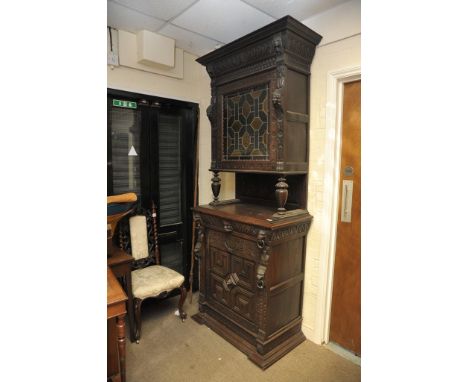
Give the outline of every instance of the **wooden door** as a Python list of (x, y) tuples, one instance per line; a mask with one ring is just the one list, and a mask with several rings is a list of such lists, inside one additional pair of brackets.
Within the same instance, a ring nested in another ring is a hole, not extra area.
[(361, 122), (361, 81), (344, 84), (342, 148), (341, 153), (339, 207), (333, 286), (330, 332), (330, 341), (334, 342), (358, 355), (361, 353), (361, 305), (360, 296), (361, 282), (360, 278), (361, 254), (361, 144), (360, 126)]

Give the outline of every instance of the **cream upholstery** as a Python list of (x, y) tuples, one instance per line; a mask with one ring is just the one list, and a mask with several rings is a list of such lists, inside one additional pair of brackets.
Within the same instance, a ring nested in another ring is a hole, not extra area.
[(148, 297), (154, 297), (164, 292), (168, 292), (181, 286), (184, 281), (184, 276), (173, 270), (163, 266), (155, 265), (140, 269), (131, 272), (133, 296), (142, 300)]
[(146, 217), (141, 215), (131, 217), (129, 220), (130, 226), (131, 247), (132, 249), (132, 256), (137, 260), (148, 257), (149, 256), (148, 247), (147, 230), (147, 226)]

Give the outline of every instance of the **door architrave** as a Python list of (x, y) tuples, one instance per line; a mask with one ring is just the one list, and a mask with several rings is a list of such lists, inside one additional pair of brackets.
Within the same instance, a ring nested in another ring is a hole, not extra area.
[(322, 244), (320, 250), (319, 275), (317, 294), (316, 327), (317, 328), (316, 337), (318, 343), (325, 344), (329, 342), (333, 285), (334, 261), (335, 261), (339, 198), (341, 156), (342, 142), (342, 122), (343, 104), (344, 84), (355, 81), (361, 80), (361, 67), (357, 66), (329, 72), (327, 76), (326, 130), (326, 139), (324, 157), (324, 195), (322, 215), (323, 229)]

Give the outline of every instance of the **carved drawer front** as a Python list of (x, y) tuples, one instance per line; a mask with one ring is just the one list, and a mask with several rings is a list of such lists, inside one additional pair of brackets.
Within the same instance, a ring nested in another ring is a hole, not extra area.
[(211, 270), (220, 276), (223, 277), (229, 273), (229, 259), (230, 255), (226, 252), (225, 252), (211, 246), (210, 251)]
[(209, 246), (217, 248), (223, 251), (226, 251), (231, 254), (242, 257), (247, 258), (253, 261), (257, 259), (259, 251), (255, 241), (246, 240), (235, 235), (231, 233), (224, 233), (216, 231), (211, 231), (209, 237)]
[(239, 279), (237, 284), (242, 287), (246, 289), (251, 291), (255, 291), (255, 262), (233, 255), (231, 257), (231, 272), (236, 273)]

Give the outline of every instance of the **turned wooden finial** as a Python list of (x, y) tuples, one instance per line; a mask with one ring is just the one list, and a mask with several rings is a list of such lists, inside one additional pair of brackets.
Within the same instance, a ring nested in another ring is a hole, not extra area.
[(212, 182), (211, 186), (214, 198), (212, 202), (209, 204), (214, 205), (215, 205), (219, 203), (218, 197), (220, 192), (221, 184), (221, 179), (218, 174), (220, 173), (217, 171), (213, 171), (213, 176), (211, 180)]
[(160, 255), (158, 243), (157, 224), (157, 211), (156, 206), (153, 200), (152, 199), (151, 206), (151, 211), (152, 227), (154, 243), (154, 256), (156, 263), (156, 265), (160, 265)]
[(285, 207), (288, 197), (288, 185), (286, 182), (286, 178), (283, 176), (278, 179), (278, 184), (277, 182), (275, 186), (276, 188), (275, 193), (278, 209), (277, 207), (278, 214), (283, 215), (286, 211)]

